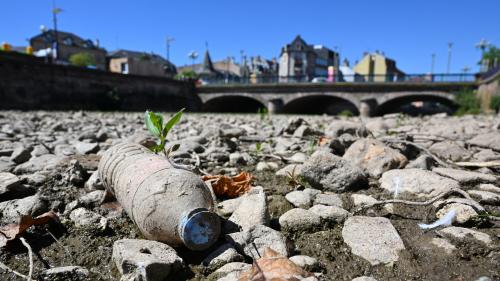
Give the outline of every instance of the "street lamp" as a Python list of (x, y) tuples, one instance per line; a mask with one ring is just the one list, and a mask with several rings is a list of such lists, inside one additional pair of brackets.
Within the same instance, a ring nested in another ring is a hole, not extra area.
[(194, 51), (190, 51), (192, 52), (188, 53), (188, 59), (189, 57), (192, 61), (192, 71), (195, 72), (194, 68), (195, 60), (197, 59), (198, 55), (198, 53)]
[(483, 39), (482, 39), (476, 44), (476, 48), (479, 48), (481, 51), (481, 67), (480, 71), (485, 71), (485, 67), (484, 56), (485, 50), (490, 44), (487, 40)]
[(53, 18), (54, 32), (53, 46), (52, 47), (54, 52), (53, 53), (54, 59), (57, 59), (58, 55), (58, 38), (57, 19), (57, 13), (58, 15), (61, 11), (62, 13), (62, 9), (56, 7), (55, 2), (55, 0), (53, 0), (52, 3), (53, 8), (52, 9)]
[(447, 70), (447, 74), (450, 74), (451, 60), (452, 50), (453, 42), (449, 42), (448, 45), (448, 55)]
[(462, 69), (463, 75), (463, 79), (461, 80), (465, 81), (466, 80), (466, 76), (469, 71), (470, 71), (470, 67), (466, 66), (465, 65)]
[(431, 55), (431, 69), (430, 74), (432, 75), (434, 74), (434, 70), (435, 62), (436, 54), (434, 53), (432, 54)]
[(166, 55), (167, 61), (170, 61), (169, 56), (170, 51), (170, 47), (171, 43), (176, 39), (170, 37), (166, 37)]

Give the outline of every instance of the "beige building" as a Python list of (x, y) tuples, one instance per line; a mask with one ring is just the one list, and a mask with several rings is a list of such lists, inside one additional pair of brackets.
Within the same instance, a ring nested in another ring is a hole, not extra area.
[(69, 63), (69, 58), (73, 55), (79, 53), (89, 53), (94, 59), (96, 69), (106, 70), (106, 50), (99, 47), (98, 41), (94, 42), (89, 39), (84, 39), (74, 34), (68, 32), (58, 31), (57, 34), (52, 30), (46, 30), (30, 39), (30, 44), (34, 52), (46, 50), (52, 50), (56, 46), (55, 42), (58, 42), (57, 47), (57, 60), (64, 63)]
[(399, 81), (405, 78), (404, 77), (405, 73), (400, 70), (396, 67), (396, 62), (392, 59), (385, 57), (384, 54), (377, 52), (373, 53), (365, 53), (363, 58), (355, 65), (353, 69), (355, 73), (361, 76), (365, 81), (372, 82), (388, 82)]
[(130, 74), (148, 76), (173, 77), (177, 73), (175, 65), (165, 59), (157, 54), (124, 50), (119, 50), (112, 52), (108, 55), (109, 65), (109, 71), (124, 74)]

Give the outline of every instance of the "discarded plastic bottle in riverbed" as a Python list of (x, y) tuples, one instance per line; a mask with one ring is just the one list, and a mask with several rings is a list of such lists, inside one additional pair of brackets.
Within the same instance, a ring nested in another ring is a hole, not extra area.
[(118, 201), (146, 238), (163, 242), (173, 246), (179, 246), (183, 244), (191, 250), (203, 250), (208, 248), (218, 239), (220, 232), (220, 219), (213, 211), (214, 203), (209, 187), (195, 174), (189, 171), (175, 168), (162, 156), (157, 155), (140, 145), (128, 143), (121, 143), (112, 147), (105, 152), (99, 164), (99, 175), (107, 190), (114, 194)]

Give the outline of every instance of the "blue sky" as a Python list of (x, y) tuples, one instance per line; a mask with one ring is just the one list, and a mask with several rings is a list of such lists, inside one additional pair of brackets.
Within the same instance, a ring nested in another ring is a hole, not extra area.
[[(76, 33), (84, 38), (99, 39), (102, 46), (109, 50), (120, 48), (165, 54), (165, 36), (176, 38), (171, 47), (171, 60), (179, 66), (190, 62), (186, 55), (193, 49), (202, 55), (207, 41), (212, 58), (216, 60), (234, 56), (239, 61), (241, 49), (249, 56), (261, 55), (267, 58), (278, 57), (282, 46), (299, 34), (310, 44), (322, 44), (331, 48), (338, 45), (342, 58), (347, 57), (352, 63), (360, 59), (364, 51), (382, 50), (388, 56), (396, 60), (399, 68), (408, 73), (430, 72), (432, 52), (436, 54), (435, 72), (446, 72), (447, 42), (454, 42), (451, 67), (452, 72), (460, 72), (465, 65), (476, 71), (480, 53), (474, 46), (482, 37), (500, 46), (500, 0), (468, 0), (361, 0), (357, 1), (317, 0), (302, 1), (286, 0), (249, 1), (227, 0), (145, 0), (141, 1), (109, 0), (56, 0), (56, 5), (64, 10), (59, 16), (59, 29)], [(25, 0), (21, 1), (2, 1), (0, 12), (0, 41), (6, 41), (14, 45), (26, 45), (26, 39), (38, 33), (40, 24), (52, 27), (51, 12), (52, 0)]]

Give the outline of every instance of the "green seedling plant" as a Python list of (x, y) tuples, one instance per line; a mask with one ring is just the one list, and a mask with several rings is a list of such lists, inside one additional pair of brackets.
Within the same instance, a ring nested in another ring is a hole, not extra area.
[(167, 141), (167, 136), (170, 131), (180, 120), (185, 109), (183, 108), (172, 116), (169, 120), (165, 123), (162, 115), (151, 111), (145, 111), (145, 123), (147, 128), (150, 133), (158, 139), (156, 145), (150, 149), (157, 154), (163, 152), (167, 159), (169, 159), (171, 153), (177, 150), (180, 146), (178, 143), (166, 149), (165, 148)]

